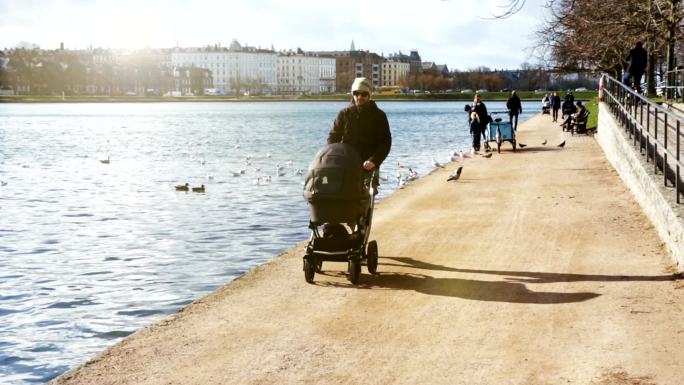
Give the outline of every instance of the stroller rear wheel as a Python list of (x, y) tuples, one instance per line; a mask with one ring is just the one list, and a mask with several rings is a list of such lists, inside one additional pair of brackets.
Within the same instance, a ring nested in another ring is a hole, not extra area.
[(374, 240), (368, 243), (367, 250), (367, 268), (369, 273), (374, 275), (377, 273), (378, 259), (378, 249), (377, 242)]

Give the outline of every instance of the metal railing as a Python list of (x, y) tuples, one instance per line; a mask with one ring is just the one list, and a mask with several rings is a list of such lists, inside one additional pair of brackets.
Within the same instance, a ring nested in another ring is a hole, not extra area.
[(653, 170), (656, 175), (662, 175), (664, 185), (673, 189), (678, 205), (684, 192), (684, 186), (680, 172), (684, 169), (684, 165), (680, 159), (684, 149), (681, 145), (684, 126), (684, 118), (668, 110), (638, 94), (621, 82), (608, 75), (603, 76), (604, 95), (603, 99), (619, 124), (623, 127), (634, 147), (638, 149), (640, 154), (646, 156), (646, 163), (653, 163)]

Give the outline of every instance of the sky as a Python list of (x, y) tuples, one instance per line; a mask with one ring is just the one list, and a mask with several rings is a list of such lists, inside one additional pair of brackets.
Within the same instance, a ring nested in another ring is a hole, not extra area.
[(404, 53), (417, 49), (423, 60), (447, 65), (449, 69), (466, 70), (482, 66), (494, 69), (516, 69), (523, 63), (535, 63), (536, 59), (530, 55), (534, 42), (534, 32), (545, 16), (544, 0), (528, 0), (520, 12), (507, 19), (493, 21), (490, 16), (500, 12), (508, 0), (191, 0), (0, 0), (0, 48), (13, 48), (24, 42), (35, 44), (44, 49), (57, 49), (62, 41), (67, 49), (84, 49), (90, 47), (115, 48), (151, 48), (194, 47), (218, 44), (227, 48), (234, 38), (243, 45), (280, 50), (301, 48), (306, 51), (331, 50), (348, 50), (353, 39), (356, 48), (386, 55), (400, 51)]

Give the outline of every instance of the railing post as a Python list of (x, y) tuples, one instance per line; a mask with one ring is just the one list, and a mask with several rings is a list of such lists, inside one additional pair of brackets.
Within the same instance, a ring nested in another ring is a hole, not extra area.
[(662, 171), (663, 169), (664, 186), (667, 186), (667, 160), (668, 138), (668, 117), (666, 113), (664, 116), (664, 143), (663, 160), (663, 164)]
[(655, 173), (657, 176), (657, 155), (658, 133), (658, 118), (659, 112), (656, 108), (654, 111), (655, 115), (654, 124), (654, 142), (653, 161), (655, 169)]
[(647, 113), (647, 124), (646, 129), (647, 127), (646, 149), (645, 147), (646, 153), (646, 161), (648, 164), (650, 153), (649, 155), (650, 139), (650, 124), (651, 120), (650, 115), (651, 115), (650, 108), (650, 104), (647, 108), (648, 112)]
[(680, 167), (679, 163), (680, 159), (680, 122), (678, 119), (676, 128), (677, 127), (676, 131), (677, 135), (676, 140), (676, 168), (675, 185), (676, 201), (679, 205), (680, 201), (680, 188), (679, 184), (680, 178)]

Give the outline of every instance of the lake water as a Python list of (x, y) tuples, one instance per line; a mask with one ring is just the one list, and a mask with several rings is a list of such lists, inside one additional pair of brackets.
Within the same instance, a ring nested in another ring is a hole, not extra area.
[[(162, 318), (307, 238), (308, 209), (302, 197), (303, 174), (298, 176), (324, 142), (332, 121), (345, 102), (245, 102), (237, 103), (113, 103), (81, 104), (0, 104), (0, 240), (0, 384), (25, 384), (46, 382), (140, 328)], [(470, 140), (463, 102), (379, 102), (379, 106), (387, 113), (393, 136), (392, 151), (382, 168), (381, 200), (397, 188), (398, 161), (424, 175), (432, 169), (431, 157), (445, 163), (452, 150), (468, 149)], [(206, 193), (176, 192), (173, 186), (187, 182), (192, 186), (206, 185)], [(489, 110), (504, 110), (503, 102), (488, 102)], [(276, 165), (286, 166), (286, 176), (276, 177)], [(525, 102), (524, 109), (536, 113), (539, 105)], [(272, 175), (270, 184), (256, 178)], [(109, 165), (99, 162), (109, 157)]]

